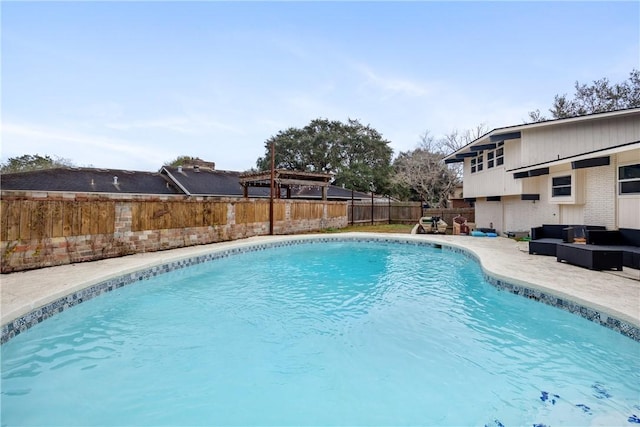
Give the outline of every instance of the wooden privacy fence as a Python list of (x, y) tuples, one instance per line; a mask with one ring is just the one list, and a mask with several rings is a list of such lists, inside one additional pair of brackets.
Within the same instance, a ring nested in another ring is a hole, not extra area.
[(26, 241), (36, 239), (77, 236), (78, 235), (103, 234), (109, 234), (114, 232), (115, 222), (115, 201), (90, 201), (58, 200), (3, 200), (1, 204), (0, 227), (0, 240), (5, 241), (21, 240)]
[[(263, 199), (230, 198), (202, 199), (132, 197), (127, 199), (114, 197), (80, 195), (76, 197), (44, 196), (40, 193), (37, 199), (28, 196), (8, 197), (4, 191), (0, 204), (0, 232), (2, 260), (2, 273), (40, 267), (106, 258), (128, 254), (224, 241), (269, 234), (271, 228), (270, 201)], [(326, 228), (341, 228), (347, 226), (347, 211), (345, 202), (298, 200), (273, 200), (273, 234), (290, 234), (320, 230)]]
[(417, 223), (422, 216), (439, 216), (452, 227), (453, 222), (453, 218), (459, 215), (467, 218), (468, 222), (475, 222), (475, 208), (423, 208), (421, 202), (390, 202), (385, 199), (374, 199), (374, 204), (369, 201), (359, 201), (349, 202), (348, 207), (348, 218), (349, 224), (362, 224), (399, 223), (412, 224)]

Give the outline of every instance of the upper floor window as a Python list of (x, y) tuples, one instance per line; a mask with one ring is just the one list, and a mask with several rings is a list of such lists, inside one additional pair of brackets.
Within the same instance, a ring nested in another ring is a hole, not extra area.
[(480, 152), (477, 157), (477, 171), (479, 172), (483, 170), (483, 154), (484, 153)]
[(496, 150), (496, 156), (495, 154), (496, 160), (496, 166), (499, 166), (504, 164), (504, 151), (503, 142), (502, 142), (498, 144), (498, 148)]
[(619, 195), (627, 194), (640, 194), (640, 164), (634, 164), (621, 166), (618, 169)]
[(502, 165), (504, 164), (504, 142), (499, 142), (496, 149), (487, 152), (487, 169)]

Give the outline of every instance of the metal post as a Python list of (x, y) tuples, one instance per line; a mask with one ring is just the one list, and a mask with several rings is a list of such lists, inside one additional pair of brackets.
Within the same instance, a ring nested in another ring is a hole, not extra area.
[(374, 192), (373, 194), (374, 189), (373, 182), (370, 183), (371, 195), (371, 225), (375, 224), (374, 223)]
[(275, 140), (271, 144), (271, 167), (270, 190), (270, 206), (269, 215), (270, 219), (269, 230), (269, 234), (272, 235), (274, 234), (274, 204), (275, 182)]
[(351, 195), (351, 224), (352, 226), (355, 222), (354, 213), (354, 190), (352, 186)]

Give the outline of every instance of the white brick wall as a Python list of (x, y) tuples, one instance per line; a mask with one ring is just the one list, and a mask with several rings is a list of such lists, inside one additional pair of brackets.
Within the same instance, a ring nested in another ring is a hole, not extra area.
[(503, 211), (502, 202), (496, 202), (478, 201), (475, 205), (476, 210), (475, 215), (476, 228), (489, 228), (492, 223), (495, 230), (499, 234), (505, 231), (503, 224)]
[(558, 205), (550, 204), (546, 202), (546, 194), (541, 192), (541, 200), (535, 201), (522, 201), (519, 197), (515, 197), (504, 200), (505, 231), (528, 231), (532, 227), (544, 224), (558, 224), (560, 220)]
[(613, 163), (612, 165), (596, 167), (585, 169), (585, 188), (584, 223), (591, 225), (603, 225), (610, 229), (616, 228), (616, 167)]

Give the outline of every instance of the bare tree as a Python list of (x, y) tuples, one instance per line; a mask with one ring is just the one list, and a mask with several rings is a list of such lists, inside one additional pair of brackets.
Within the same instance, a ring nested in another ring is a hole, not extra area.
[(473, 128), (461, 132), (457, 129), (450, 132), (438, 141), (437, 147), (440, 151), (448, 154), (454, 152), (472, 142), (488, 132), (488, 128), (486, 123), (480, 123)]
[[(487, 133), (488, 129), (486, 123), (481, 123), (472, 128), (461, 132), (457, 129), (450, 132), (440, 139), (438, 141), (435, 145), (436, 149), (433, 151), (449, 154), (462, 148)], [(458, 180), (462, 179), (463, 172), (462, 163), (455, 163), (447, 165), (457, 176)]]
[(446, 207), (448, 198), (455, 188), (457, 181), (455, 173), (444, 164), (443, 159), (444, 155), (440, 153), (431, 152), (423, 148), (418, 148), (412, 151), (400, 153), (398, 157), (394, 162), (394, 168), (395, 172), (393, 180), (395, 184), (410, 189), (414, 197), (425, 202), (434, 207)]
[(446, 207), (448, 199), (462, 179), (462, 167), (460, 163), (450, 164), (445, 164), (444, 159), (446, 155), (463, 147), (487, 133), (488, 129), (485, 123), (481, 123), (475, 127), (462, 132), (455, 130), (439, 139), (435, 139), (427, 129), (421, 136), (416, 149), (399, 153), (393, 164), (394, 173), (392, 181), (395, 196), (402, 199), (421, 200), (434, 207)]

